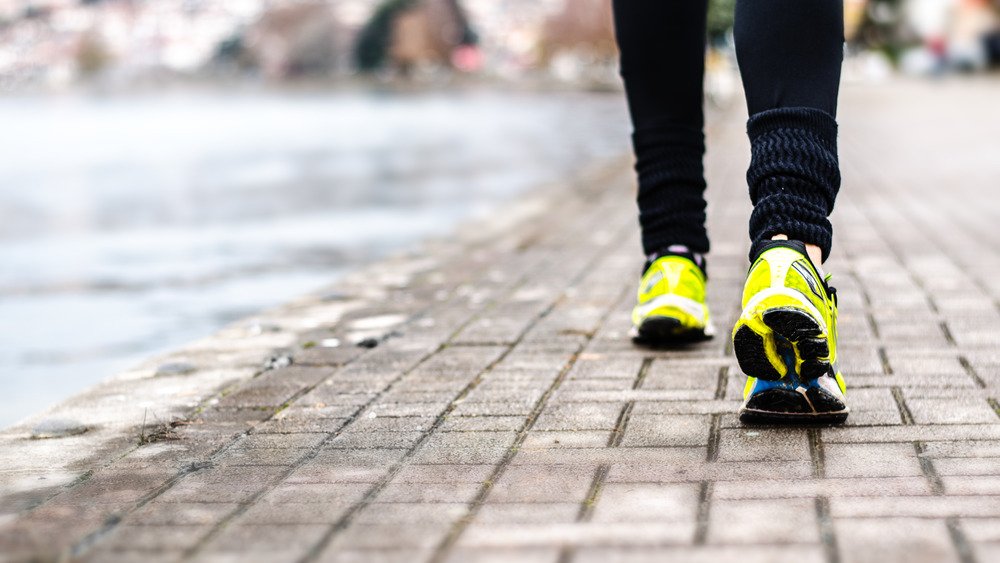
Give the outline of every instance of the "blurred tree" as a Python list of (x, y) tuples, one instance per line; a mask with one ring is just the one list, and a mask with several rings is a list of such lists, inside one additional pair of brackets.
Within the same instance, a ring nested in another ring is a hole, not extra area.
[(904, 17), (905, 0), (869, 0), (866, 6), (856, 33), (851, 43), (853, 47), (864, 49), (879, 51), (885, 54), (893, 63), (897, 63), (903, 50), (908, 47), (920, 42), (907, 26)]
[(99, 73), (111, 62), (111, 56), (103, 39), (99, 33), (93, 30), (82, 35), (77, 46), (75, 60), (77, 68), (82, 76), (87, 77), (93, 76)]
[(451, 52), (461, 45), (476, 45), (478, 38), (471, 28), (467, 16), (457, 0), (385, 0), (376, 10), (359, 34), (354, 50), (354, 61), (357, 68), (365, 73), (383, 68), (390, 63), (405, 74), (411, 67), (424, 63), (449, 65)]

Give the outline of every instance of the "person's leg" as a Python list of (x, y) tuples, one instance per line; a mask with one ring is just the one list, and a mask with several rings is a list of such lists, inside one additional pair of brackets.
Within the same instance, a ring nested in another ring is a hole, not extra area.
[(713, 331), (705, 301), (705, 254), (710, 249), (705, 227), (705, 212), (703, 163), (704, 143), (702, 110), (707, 0), (614, 0), (613, 5), (616, 33), (621, 59), (621, 71), (634, 128), (633, 140), (638, 178), (638, 202), (643, 248), (647, 258), (646, 268), (639, 286), (638, 303), (633, 312), (634, 340), (648, 345), (711, 338)]
[(847, 418), (844, 382), (836, 366), (836, 294), (821, 275), (821, 264), (831, 252), (832, 228), (828, 219), (840, 186), (836, 115), (843, 47), (843, 0), (739, 0), (736, 9), (735, 42), (750, 116), (747, 127), (752, 153), (747, 179), (754, 208), (750, 219), (751, 265), (743, 295), (743, 311), (733, 331), (734, 352), (743, 371), (750, 377), (739, 416), (746, 422), (807, 421), (840, 422)]
[(740, 0), (736, 5), (735, 42), (750, 116), (748, 127), (752, 150), (752, 158), (747, 177), (754, 209), (750, 223), (750, 237), (755, 244), (781, 234), (817, 247), (822, 255), (816, 266), (829, 255), (832, 242), (832, 228), (828, 219), (840, 186), (836, 115), (844, 42), (842, 0), (812, 0), (801, 2), (781, 0)]
[(705, 213), (703, 165), (704, 142), (702, 109), (707, 0), (614, 0), (613, 7), (616, 34), (621, 60), (621, 70), (634, 129), (633, 138), (639, 184), (638, 201), (644, 251), (648, 255), (664, 251), (669, 245), (684, 245), (694, 252), (708, 253), (709, 243), (705, 228)]

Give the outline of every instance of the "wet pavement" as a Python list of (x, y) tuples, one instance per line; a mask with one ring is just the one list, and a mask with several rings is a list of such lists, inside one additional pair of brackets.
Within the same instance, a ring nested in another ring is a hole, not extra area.
[(575, 178), (524, 197), (489, 219), (468, 224), (454, 236), (353, 272), (325, 290), (264, 312), (121, 375), (0, 434), (0, 562), (50, 557), (84, 561), (658, 561), (989, 562), (1000, 557), (1000, 233), (1000, 204), (993, 194), (1000, 163), (993, 159), (1000, 83), (975, 82), (845, 85), (841, 113), (842, 195), (834, 215), (837, 242), (827, 267), (840, 298), (842, 359), (852, 414), (841, 427), (746, 427), (735, 418), (744, 382), (725, 334), (735, 319), (747, 263), (744, 117), (737, 111), (713, 115), (708, 128), (709, 227), (713, 242), (708, 300), (722, 334), (711, 342), (677, 350), (648, 350), (628, 341), (629, 313), (641, 264), (628, 158), (606, 161)]

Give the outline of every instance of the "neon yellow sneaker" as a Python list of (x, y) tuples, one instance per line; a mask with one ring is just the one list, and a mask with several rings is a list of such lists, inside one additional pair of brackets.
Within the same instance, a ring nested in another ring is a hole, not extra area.
[(733, 335), (734, 351), (742, 371), (749, 376), (740, 413), (743, 422), (813, 422), (838, 423), (846, 420), (849, 410), (845, 402), (846, 388), (837, 364), (837, 310), (836, 291), (822, 279), (808, 257), (804, 244), (798, 241), (768, 241), (762, 245), (749, 271), (742, 299), (743, 311), (734, 328)]
[(631, 335), (636, 343), (652, 345), (699, 341), (713, 338), (714, 330), (705, 301), (705, 290), (706, 278), (703, 270), (688, 257), (669, 255), (656, 259), (646, 271), (639, 285), (637, 298), (638, 302), (632, 313), (633, 329)]

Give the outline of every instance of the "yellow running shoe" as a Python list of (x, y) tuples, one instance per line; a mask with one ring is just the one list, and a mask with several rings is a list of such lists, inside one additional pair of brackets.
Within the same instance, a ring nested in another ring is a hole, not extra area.
[(645, 272), (638, 288), (637, 304), (632, 313), (633, 329), (631, 335), (635, 343), (655, 345), (698, 341), (713, 338), (714, 330), (705, 301), (705, 290), (706, 278), (702, 269), (686, 256), (668, 255), (656, 259)]
[(742, 299), (743, 311), (734, 328), (733, 335), (734, 351), (742, 371), (749, 376), (739, 417), (745, 422), (843, 422), (849, 413), (845, 400), (846, 390), (842, 376), (837, 366), (837, 312), (836, 291), (821, 278), (809, 258), (804, 243), (797, 241), (769, 241), (763, 244), (749, 271)]

